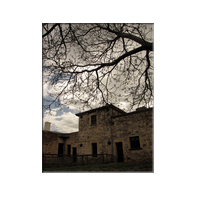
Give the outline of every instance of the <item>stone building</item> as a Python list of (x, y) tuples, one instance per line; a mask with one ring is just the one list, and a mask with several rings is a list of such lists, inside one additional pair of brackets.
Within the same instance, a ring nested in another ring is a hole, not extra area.
[[(97, 155), (104, 154), (112, 155), (111, 160), (115, 162), (131, 162), (145, 160), (152, 160), (153, 150), (152, 144), (153, 142), (153, 108), (148, 108), (142, 107), (131, 113), (127, 113), (111, 104), (108, 104), (102, 107), (83, 112), (76, 114), (79, 118), (79, 131), (71, 133), (59, 133), (50, 131), (50, 126), (47, 122), (44, 132), (43, 130), (43, 154), (49, 154), (70, 155), (91, 155), (93, 160), (97, 159)], [(77, 162), (76, 158), (73, 162)]]

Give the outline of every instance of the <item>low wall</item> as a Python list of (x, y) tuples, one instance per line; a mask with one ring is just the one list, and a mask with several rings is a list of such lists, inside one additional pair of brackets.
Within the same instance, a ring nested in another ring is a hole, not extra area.
[(100, 154), (94, 155), (90, 154), (86, 155), (78, 155), (72, 156), (74, 155), (61, 154), (63, 155), (55, 154), (43, 154), (42, 157), (42, 161), (44, 165), (53, 164), (62, 165), (75, 165), (80, 164), (84, 165), (85, 164), (104, 163), (108, 163), (112, 162), (112, 155), (110, 154)]

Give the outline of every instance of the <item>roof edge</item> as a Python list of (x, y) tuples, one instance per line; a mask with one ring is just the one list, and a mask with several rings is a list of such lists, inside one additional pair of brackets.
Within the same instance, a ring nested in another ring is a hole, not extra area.
[(151, 108), (147, 108), (144, 110), (132, 111), (134, 112), (127, 113), (120, 115), (115, 116), (111, 116), (111, 118), (114, 118), (121, 117), (133, 114), (135, 114), (148, 111), (153, 111), (153, 107)]
[(85, 114), (95, 112), (96, 110), (100, 110), (107, 109), (109, 107), (115, 110), (124, 114), (126, 113), (126, 112), (115, 106), (111, 104), (107, 104), (107, 105), (93, 109), (86, 111), (75, 114), (77, 116), (81, 116)]

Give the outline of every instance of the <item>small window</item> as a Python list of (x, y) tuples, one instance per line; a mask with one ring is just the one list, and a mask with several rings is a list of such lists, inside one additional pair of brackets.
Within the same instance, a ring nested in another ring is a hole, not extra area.
[(92, 143), (92, 151), (93, 157), (97, 157), (97, 143)]
[(140, 145), (139, 136), (134, 136), (136, 137), (130, 137), (131, 150), (132, 149), (140, 149)]
[(96, 115), (92, 115), (91, 118), (91, 125), (95, 125), (96, 123)]

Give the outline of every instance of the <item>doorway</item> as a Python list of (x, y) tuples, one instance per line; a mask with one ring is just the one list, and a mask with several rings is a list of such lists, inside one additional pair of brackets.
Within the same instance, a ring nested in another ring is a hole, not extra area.
[(71, 154), (71, 145), (67, 145), (68, 149), (67, 154), (68, 154), (68, 158)]
[(58, 157), (62, 157), (63, 155), (63, 143), (59, 143), (58, 146)]
[(92, 143), (92, 151), (93, 157), (97, 157), (97, 143)]
[(73, 162), (77, 162), (76, 147), (73, 147)]
[(117, 150), (117, 154), (118, 162), (124, 162), (123, 153), (123, 151), (122, 142), (117, 142), (116, 145)]

